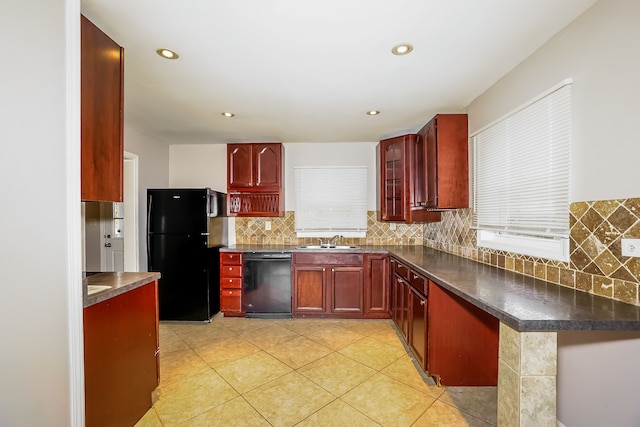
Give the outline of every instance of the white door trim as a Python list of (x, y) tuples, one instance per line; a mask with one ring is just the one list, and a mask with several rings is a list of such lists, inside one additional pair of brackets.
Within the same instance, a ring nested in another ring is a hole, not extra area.
[(84, 427), (85, 410), (84, 389), (84, 362), (83, 317), (82, 267), (81, 202), (80, 184), (81, 180), (80, 167), (80, 131), (81, 127), (80, 114), (80, 0), (65, 0), (65, 35), (66, 53), (65, 60), (67, 69), (66, 78), (66, 137), (67, 207), (67, 265), (68, 326), (69, 352), (69, 420), (71, 426)]
[(124, 252), (125, 256), (124, 265), (124, 271), (139, 271), (139, 203), (138, 185), (139, 173), (139, 156), (135, 154), (125, 151), (124, 154), (124, 241)]

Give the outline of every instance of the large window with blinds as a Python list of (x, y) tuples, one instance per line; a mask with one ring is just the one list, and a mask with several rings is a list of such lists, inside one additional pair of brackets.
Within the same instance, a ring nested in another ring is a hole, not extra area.
[(342, 235), (346, 237), (366, 237), (367, 225), (367, 166), (329, 166), (325, 167), (294, 167), (295, 179), (295, 229), (298, 237), (331, 237), (335, 235)]
[(571, 80), (566, 80), (515, 110), (472, 135), (473, 167), (473, 224), (478, 233), (477, 242), (479, 246), (561, 261), (569, 261), (569, 194), (572, 133), (571, 116)]

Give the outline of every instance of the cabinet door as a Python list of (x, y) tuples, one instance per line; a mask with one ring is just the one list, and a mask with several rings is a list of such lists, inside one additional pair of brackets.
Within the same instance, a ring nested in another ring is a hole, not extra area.
[(389, 256), (382, 254), (367, 254), (365, 257), (365, 271), (364, 294), (364, 312), (366, 316), (388, 318), (389, 316), (389, 282), (390, 278), (389, 267)]
[(335, 266), (330, 269), (331, 278), (330, 282), (331, 310), (332, 313), (363, 313), (363, 294), (364, 270), (362, 266), (345, 267), (339, 266)]
[(268, 144), (255, 144), (253, 148), (254, 152), (255, 178), (254, 182), (257, 188), (275, 188), (280, 187), (281, 183), (282, 159), (281, 160), (282, 149), (282, 145), (270, 143)]
[(394, 322), (406, 341), (408, 338), (408, 291), (409, 287), (407, 282), (403, 279), (396, 275), (394, 275), (393, 282), (393, 307), (392, 314)]
[(405, 203), (406, 185), (404, 177), (405, 160), (404, 149), (405, 146), (403, 137), (399, 137), (386, 140), (380, 142), (381, 173), (380, 192), (380, 208), (382, 220), (387, 221), (405, 221)]
[(124, 159), (123, 132), (123, 69), (124, 50), (86, 18), (82, 15), (81, 20), (81, 200), (123, 202), (123, 163)]
[(427, 206), (431, 208), (465, 208), (469, 206), (468, 184), (469, 180), (468, 173), (468, 119), (466, 114), (438, 114), (419, 131), (419, 136), (425, 140), (425, 157), (427, 200)]
[(325, 266), (294, 266), (293, 313), (322, 313), (326, 312)]
[(228, 163), (227, 167), (228, 177), (228, 188), (233, 189), (253, 188), (253, 165), (252, 144), (227, 144), (227, 156)]
[(422, 368), (426, 370), (427, 338), (427, 299), (422, 295), (418, 293), (415, 289), (411, 288), (409, 294), (409, 336), (408, 343), (417, 360)]

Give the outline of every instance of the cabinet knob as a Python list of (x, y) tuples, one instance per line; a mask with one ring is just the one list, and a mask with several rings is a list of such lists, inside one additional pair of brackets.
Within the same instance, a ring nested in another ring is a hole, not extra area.
[(413, 277), (415, 279), (419, 278), (418, 277), (418, 276), (414, 274)]
[(420, 305), (424, 306), (425, 304), (425, 300), (420, 300)]

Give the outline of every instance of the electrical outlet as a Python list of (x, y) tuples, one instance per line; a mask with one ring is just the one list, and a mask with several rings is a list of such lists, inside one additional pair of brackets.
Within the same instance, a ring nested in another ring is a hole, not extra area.
[(396, 224), (394, 223), (390, 223), (389, 226), (390, 230), (396, 230)]
[(622, 238), (622, 256), (636, 257), (640, 257), (640, 239), (636, 239)]
[(267, 231), (271, 230), (271, 221), (265, 221), (265, 230)]

